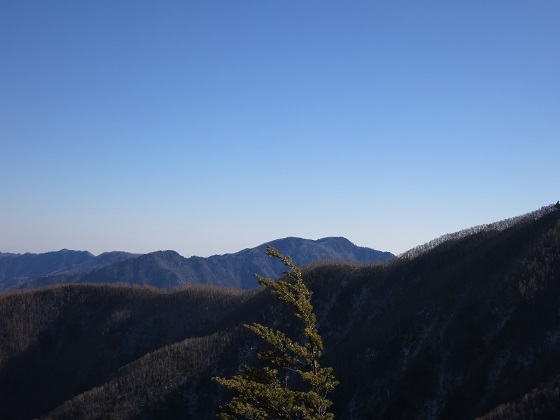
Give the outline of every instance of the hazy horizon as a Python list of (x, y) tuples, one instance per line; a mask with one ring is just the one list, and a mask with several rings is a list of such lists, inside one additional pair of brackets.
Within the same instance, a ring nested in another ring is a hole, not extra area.
[(415, 2), (310, 0), (305, 2), (203, 1), (35, 1), (21, 0), (0, 2), (0, 177), (0, 252), (49, 252), (65, 248), (99, 253), (118, 250), (141, 254), (170, 248), (184, 256), (225, 254), (289, 236), (313, 239), (341, 235), (357, 245), (399, 254), (447, 233), (524, 214), (560, 200), (557, 169), (560, 152), (560, 24), (560, 3), (555, 1)]

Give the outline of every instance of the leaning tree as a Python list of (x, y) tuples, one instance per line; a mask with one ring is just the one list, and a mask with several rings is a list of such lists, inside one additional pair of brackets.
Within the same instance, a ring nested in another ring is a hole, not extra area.
[(322, 355), (323, 347), (322, 339), (317, 330), (316, 319), (311, 302), (312, 293), (304, 283), (300, 269), (294, 265), (291, 258), (283, 255), (269, 245), (265, 253), (269, 256), (281, 260), (288, 269), (284, 277), (276, 281), (257, 275), (259, 284), (266, 286), (279, 299), (289, 305), (295, 317), (300, 321), (298, 339), (289, 338), (284, 332), (256, 323), (244, 326), (264, 342), (264, 347), (256, 351), (258, 358), (262, 360), (262, 367), (244, 366), (231, 378), (214, 377), (215, 381), (235, 394), (230, 401), (221, 406), (222, 411), (218, 416), (223, 419), (245, 418), (250, 419), (333, 419), (334, 415), (327, 410), (333, 403), (326, 397), (338, 383), (335, 379), (331, 368), (320, 366), (319, 361)]

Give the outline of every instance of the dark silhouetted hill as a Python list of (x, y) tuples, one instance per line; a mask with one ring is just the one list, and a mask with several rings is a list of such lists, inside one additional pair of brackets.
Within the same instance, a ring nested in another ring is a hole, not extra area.
[[(2, 398), (0, 406), (0, 418), (33, 418), (46, 413), (65, 401), (96, 386), (100, 386), (120, 375), (123, 367), (129, 364), (181, 342), (215, 334), (215, 339), (225, 344), (229, 341), (227, 319), (251, 294), (246, 292), (206, 285), (190, 285), (169, 293), (154, 288), (117, 285), (62, 285), (32, 291), (0, 293), (0, 394)], [(146, 378), (135, 377), (144, 388)], [(149, 367), (156, 370), (161, 364), (156, 362)], [(210, 349), (203, 347), (204, 352), (210, 357)], [(195, 364), (204, 362), (192, 360)], [(104, 418), (112, 417), (105, 413)]]
[[(346, 419), (536, 419), (557, 419), (560, 412), (560, 211), (551, 206), (507, 223), (495, 224), (458, 235), (387, 264), (366, 266), (333, 262), (305, 268), (303, 275), (313, 292), (313, 301), (325, 347), (324, 366), (332, 366), (340, 384), (332, 394), (335, 417)], [(0, 418), (96, 419), (181, 418), (211, 419), (229, 395), (210, 379), (213, 375), (230, 376), (244, 363), (254, 363), (251, 348), (260, 345), (241, 325), (256, 321), (290, 332), (294, 324), (289, 311), (264, 289), (245, 291), (209, 286), (187, 286), (177, 289), (88, 284), (58, 286), (35, 290), (0, 293)]]

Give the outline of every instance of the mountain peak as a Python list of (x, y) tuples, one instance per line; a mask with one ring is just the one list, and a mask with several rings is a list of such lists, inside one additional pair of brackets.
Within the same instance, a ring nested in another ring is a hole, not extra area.
[[(214, 284), (244, 289), (252, 288), (258, 285), (254, 275), (256, 273), (272, 278), (278, 278), (282, 273), (284, 267), (264, 254), (264, 248), (268, 245), (274, 246), (283, 254), (292, 256), (295, 264), (302, 265), (322, 260), (333, 260), (357, 262), (369, 262), (395, 258), (392, 254), (356, 246), (345, 238), (337, 237), (315, 240), (292, 237), (279, 239), (231, 254), (217, 255), (206, 258), (198, 257), (185, 258), (173, 250), (161, 250), (138, 256), (130, 254), (121, 255), (117, 253), (113, 255), (102, 254), (97, 258), (83, 251), (62, 250), (55, 253), (40, 254), (38, 258), (49, 260), (61, 260), (54, 268), (43, 268), (32, 273), (28, 273), (14, 285), (13, 281), (8, 281), (3, 285), (0, 277), (0, 288), (10, 288), (33, 287), (61, 282), (75, 282), (148, 284), (159, 287), (169, 287), (192, 283)], [(88, 270), (82, 261), (74, 261), (71, 259), (96, 260)]]
[[(555, 211), (502, 228), (486, 229), (441, 243), (419, 257), (381, 266), (359, 268), (337, 264), (306, 268), (304, 277), (313, 295), (313, 305), (324, 343), (324, 365), (332, 368), (340, 385), (332, 395), (335, 417), (348, 418), (411, 419), (483, 419), (560, 418), (560, 366), (560, 319), (558, 312), (560, 257), (560, 212)], [(42, 291), (0, 293), (0, 355), (0, 386), (3, 398), (0, 413), (1, 418), (105, 418), (118, 411), (125, 418), (214, 418), (227, 395), (208, 385), (217, 371), (228, 376), (255, 357), (248, 349), (256, 345), (241, 326), (257, 322), (293, 335), (297, 324), (285, 306), (270, 293), (195, 285), (162, 292), (155, 289), (86, 284), (55, 288), (53, 294)], [(106, 281), (111, 273), (120, 281), (130, 274), (140, 284), (167, 286), (187, 282), (193, 273), (202, 278), (249, 278), (282, 264), (263, 255), (262, 247), (212, 258), (188, 258), (175, 263), (175, 253), (164, 251), (125, 261), (88, 273), (83, 282)], [(346, 247), (346, 240), (312, 241), (286, 237), (278, 242), (304, 253), (325, 252), (330, 242)]]

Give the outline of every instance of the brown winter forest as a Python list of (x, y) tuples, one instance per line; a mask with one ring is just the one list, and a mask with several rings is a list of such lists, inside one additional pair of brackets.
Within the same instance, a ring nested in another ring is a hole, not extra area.
[[(304, 267), (304, 278), (313, 293), (313, 302), (325, 348), (324, 365), (332, 367), (340, 384), (331, 395), (334, 414), (340, 419), (560, 419), (560, 206), (550, 205), (530, 214), (444, 236), (383, 264), (321, 263)], [(0, 419), (87, 419), (214, 418), (220, 404), (231, 397), (209, 378), (232, 375), (243, 363), (254, 363), (251, 348), (260, 345), (242, 324), (257, 322), (290, 332), (295, 326), (288, 310), (266, 290), (256, 288), (245, 290), (206, 285), (186, 285), (175, 289), (98, 283), (57, 285), (21, 291), (0, 292)]]

